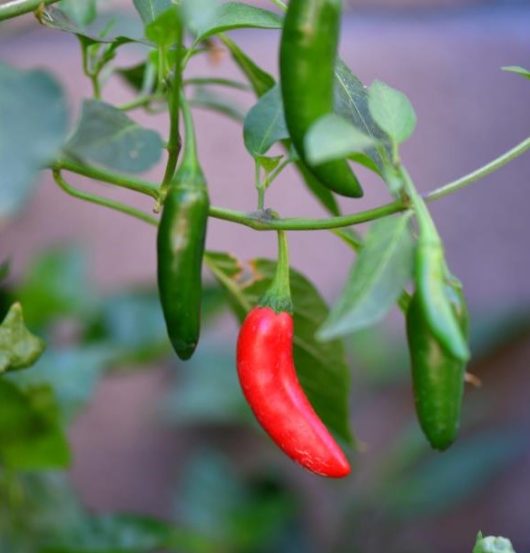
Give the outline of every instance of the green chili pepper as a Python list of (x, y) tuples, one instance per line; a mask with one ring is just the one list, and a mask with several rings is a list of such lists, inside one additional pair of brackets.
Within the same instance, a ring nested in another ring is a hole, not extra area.
[[(295, 149), (305, 163), (307, 163), (304, 152), (304, 138), (311, 125), (319, 118), (333, 111), (335, 71), (341, 15), (341, 0), (290, 0), (285, 18), (280, 49), (280, 76), (286, 123)], [(346, 160), (336, 160), (312, 167), (311, 170), (317, 179), (330, 190), (348, 197), (361, 197), (363, 193), (359, 183)]]
[(448, 285), (451, 279), (447, 269), (441, 244), (437, 242), (419, 241), (416, 256), (416, 279), (418, 300), (421, 304), (425, 319), (431, 331), (445, 351), (451, 356), (464, 362), (468, 360), (470, 355), (466, 339), (462, 332), (459, 322), (451, 305), (451, 300), (448, 294)]
[[(415, 292), (407, 311), (407, 334), (411, 359), (416, 412), (422, 429), (432, 447), (439, 450), (444, 450), (452, 444), (458, 433), (464, 386), (465, 362), (454, 357), (446, 351), (432, 331), (418, 292)], [(468, 337), (468, 315), (461, 289), (456, 286), (448, 286), (446, 292), (450, 302), (450, 306), (459, 325), (462, 335)]]
[(169, 337), (178, 356), (185, 361), (191, 357), (198, 343), (200, 331), (200, 317), (202, 290), (202, 281), (201, 274), (209, 207), (209, 200), (205, 179), (197, 158), (195, 140), (190, 111), (184, 99), (181, 103), (184, 117), (186, 135), (183, 161), (168, 189), (159, 226), (157, 242), (158, 264), (158, 284), (160, 297)]

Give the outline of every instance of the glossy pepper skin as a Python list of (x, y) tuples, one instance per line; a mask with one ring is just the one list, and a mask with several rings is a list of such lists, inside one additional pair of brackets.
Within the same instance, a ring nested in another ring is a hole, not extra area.
[[(445, 450), (453, 443), (457, 436), (460, 422), (460, 415), (464, 389), (465, 361), (456, 358), (446, 351), (430, 328), (428, 320), (417, 292), (412, 299), (407, 312), (407, 334), (411, 358), (414, 396), (417, 415), (422, 429), (432, 447), (438, 450)], [(467, 335), (467, 311), (460, 292), (454, 292), (453, 296), (454, 300), (451, 305), (460, 324), (463, 335)]]
[(209, 205), (208, 195), (202, 171), (198, 165), (183, 164), (175, 176), (174, 182), (170, 185), (164, 204), (157, 237), (158, 271), (158, 286), (164, 316), (169, 337), (175, 351), (182, 360), (190, 359), (199, 341), (202, 288), (201, 273), (205, 242)]
[[(311, 125), (323, 116), (333, 112), (335, 71), (341, 15), (341, 0), (290, 0), (284, 22), (280, 48), (280, 67), (281, 87), (286, 123), (295, 149), (305, 163), (304, 138)], [(364, 193), (346, 160), (337, 160), (311, 167), (311, 171), (322, 184), (336, 193), (350, 197), (361, 197)]]
[(269, 307), (257, 307), (249, 312), (241, 328), (237, 346), (237, 366), (240, 383), (244, 394), (258, 421), (273, 440), (288, 456), (305, 468), (318, 475), (333, 478), (339, 478), (349, 475), (351, 469), (344, 454), (315, 412), (304, 393), (298, 381), (293, 359), (293, 317), (287, 312), (277, 312)]

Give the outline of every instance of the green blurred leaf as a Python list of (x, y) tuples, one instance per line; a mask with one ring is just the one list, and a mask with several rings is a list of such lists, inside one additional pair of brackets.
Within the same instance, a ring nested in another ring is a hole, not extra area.
[(45, 344), (42, 339), (34, 335), (25, 327), (21, 303), (15, 303), (11, 307), (8, 313), (3, 321), (0, 325), (0, 373), (8, 371), (14, 371), (30, 367), (35, 364), (42, 354), (45, 348)]
[(62, 0), (59, 4), (60, 9), (72, 20), (78, 25), (83, 26), (87, 25), (93, 22), (97, 15), (97, 9), (96, 0)]
[(311, 127), (305, 137), (305, 145), (308, 161), (315, 165), (337, 159), (343, 159), (354, 153), (359, 153), (374, 147), (379, 143), (376, 139), (366, 134), (341, 117), (335, 114), (329, 114), (317, 120)]
[[(355, 161), (375, 171), (374, 163), (381, 173), (390, 156), (390, 146), (388, 142), (388, 138), (375, 122), (370, 112), (369, 105), (368, 91), (359, 79), (355, 76), (344, 62), (339, 59), (335, 68), (335, 102), (334, 109), (335, 113), (348, 121), (361, 132), (382, 144), (379, 148), (367, 149), (366, 155), (355, 156)], [(366, 156), (373, 162), (367, 161)]]
[(412, 134), (416, 125), (416, 115), (411, 103), (403, 93), (392, 88), (380, 81), (374, 81), (369, 89), (369, 106), (370, 112), (374, 120), (377, 124), (395, 143), (400, 144), (409, 138)]
[(317, 335), (320, 339), (327, 340), (346, 335), (376, 323), (383, 319), (395, 302), (412, 275), (414, 244), (408, 227), (411, 215), (403, 215), (387, 217), (373, 223), (366, 237), (364, 246), (351, 270), (344, 290)]
[[(206, 29), (215, 26), (220, 14), (221, 9), (218, 0), (182, 0), (182, 10), (186, 27), (195, 35), (200, 34), (200, 29)], [(197, 38), (195, 42), (199, 42), (203, 38)]]
[(276, 84), (272, 89), (265, 93), (249, 111), (245, 117), (243, 133), (245, 146), (248, 152), (254, 157), (266, 154), (270, 147), (275, 143), (289, 138), (289, 135), (284, 117), (283, 104), (279, 87)]
[(201, 108), (217, 112), (234, 120), (239, 123), (243, 122), (245, 115), (244, 110), (230, 98), (226, 97), (203, 86), (195, 88), (194, 94), (189, 103), (193, 107)]
[(158, 162), (162, 153), (162, 141), (160, 136), (157, 132), (143, 128), (118, 109), (101, 101), (93, 100), (84, 100), (81, 116), (76, 129), (66, 145), (65, 150), (67, 154), (86, 162), (99, 164), (112, 169), (134, 173), (146, 171)]
[(26, 272), (26, 277), (17, 292), (17, 297), (24, 306), (25, 318), (29, 326), (39, 328), (43, 327), (59, 317), (76, 315), (80, 317), (87, 317), (98, 303), (87, 281), (87, 260), (83, 253), (78, 249), (72, 246), (51, 249), (41, 254), (35, 259)]
[[(353, 440), (349, 426), (348, 413), (349, 372), (346, 362), (343, 344), (337, 340), (321, 344), (315, 340), (315, 331), (328, 314), (328, 308), (315, 287), (301, 273), (291, 270), (291, 290), (294, 307), (294, 357), (300, 382), (314, 408), (327, 426), (344, 440), (351, 444)], [(227, 291), (230, 303), (239, 320), (243, 320), (248, 310), (255, 306), (260, 298), (271, 284), (277, 263), (263, 259), (256, 259), (250, 262), (246, 273), (241, 271), (242, 263), (234, 257), (224, 253), (208, 252), (205, 258), (206, 263), (220, 283)]]
[(282, 18), (273, 12), (245, 4), (236, 2), (228, 2), (219, 6), (214, 17), (210, 17), (207, 21), (195, 29), (197, 37), (196, 40), (201, 41), (213, 35), (232, 30), (242, 28), (279, 29), (282, 27)]
[[(144, 30), (141, 21), (136, 17), (131, 18), (128, 14), (121, 12), (99, 16), (95, 20), (85, 23), (55, 5), (48, 5), (39, 16), (39, 21), (47, 27), (76, 35), (84, 47), (101, 44), (106, 45), (110, 48), (115, 49), (122, 45), (134, 42), (147, 44), (144, 38)], [(81, 9), (85, 8), (84, 3)], [(80, 5), (83, 0), (79, 0)]]
[(75, 534), (66, 535), (55, 540), (53, 544), (48, 545), (40, 549), (38, 553), (150, 553), (161, 550), (179, 552), (184, 550), (191, 553), (203, 553), (211, 551), (208, 541), (201, 536), (188, 530), (182, 530), (167, 522), (153, 518), (143, 516), (115, 514), (96, 517), (90, 517), (86, 515), (82, 525), (78, 528)]
[(48, 468), (62, 468), (68, 466), (70, 459), (70, 455), (67, 440), (59, 424), (57, 404), (52, 389), (47, 386), (35, 386), (23, 391), (5, 378), (0, 378), (0, 431), (0, 458), (3, 464), (11, 469), (24, 470), (38, 470)]
[(396, 517), (411, 518), (421, 516), (428, 516), (448, 509), (464, 501), (479, 492), (485, 492), (491, 479), (505, 469), (524, 451), (526, 442), (526, 432), (517, 430), (511, 427), (481, 433), (474, 436), (469, 436), (454, 445), (443, 454), (433, 453), (418, 465), (410, 467), (408, 471), (395, 479), (387, 491), (387, 496), (383, 499), (385, 506), (389, 513)]
[(506, 66), (501, 68), (504, 71), (511, 72), (519, 75), (527, 79), (530, 79), (530, 71), (522, 67), (518, 66)]
[(145, 25), (147, 25), (153, 21), (172, 6), (172, 0), (133, 0), (133, 4), (140, 15)]
[(215, 540), (217, 547), (216, 551), (253, 552), (278, 551), (274, 545), (287, 530), (294, 513), (294, 503), (291, 496), (287, 490), (274, 481), (243, 481), (228, 460), (214, 450), (208, 449), (200, 452), (193, 457), (187, 467), (179, 490), (175, 507), (177, 517), (198, 532)]
[(476, 543), (473, 549), (473, 553), (515, 553), (510, 540), (506, 538), (493, 536), (483, 537), (479, 531), (476, 541)]
[(66, 137), (68, 119), (66, 97), (58, 82), (49, 74), (41, 70), (21, 71), (0, 63), (0, 127), (5, 130), (0, 137), (0, 165), (2, 169), (0, 173), (0, 218), (8, 216), (19, 209), (30, 193), (37, 174), (59, 151)]
[(7, 378), (16, 383), (21, 389), (30, 390), (36, 386), (49, 385), (54, 390), (63, 418), (70, 419), (91, 399), (97, 384), (105, 369), (109, 367), (115, 359), (117, 353), (115, 349), (95, 346), (90, 348), (86, 346), (82, 348), (73, 348), (62, 350), (48, 350), (31, 371), (10, 374)]
[(148, 39), (158, 46), (166, 50), (175, 45), (182, 33), (180, 28), (182, 24), (180, 13), (176, 5), (171, 5), (168, 9), (161, 13), (145, 27), (145, 34)]
[(256, 64), (252, 59), (248, 57), (244, 51), (240, 49), (238, 45), (229, 38), (223, 35), (222, 40), (224, 44), (228, 49), (234, 61), (246, 77), (253, 89), (257, 97), (261, 97), (275, 85), (275, 80), (271, 75)]

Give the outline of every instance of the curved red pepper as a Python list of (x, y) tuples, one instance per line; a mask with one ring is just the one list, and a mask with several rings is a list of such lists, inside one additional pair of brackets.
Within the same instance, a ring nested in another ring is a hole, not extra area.
[(276, 444), (292, 459), (307, 469), (318, 475), (335, 478), (344, 477), (350, 473), (350, 466), (344, 454), (313, 409), (299, 383), (294, 365), (292, 345), (293, 339), (293, 317), (287, 312), (278, 313), (268, 307), (255, 307), (247, 316), (240, 330), (237, 348), (237, 366), (240, 383), (245, 396), (257, 419)]

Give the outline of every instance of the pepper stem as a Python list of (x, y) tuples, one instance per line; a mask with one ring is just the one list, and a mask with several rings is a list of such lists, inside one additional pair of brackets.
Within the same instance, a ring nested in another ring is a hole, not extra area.
[(278, 258), (276, 270), (272, 283), (270, 287), (258, 303), (262, 306), (271, 308), (277, 312), (287, 312), (292, 313), (293, 309), (290, 288), (290, 277), (289, 260), (287, 236), (285, 231), (280, 230), (277, 232), (278, 238)]

